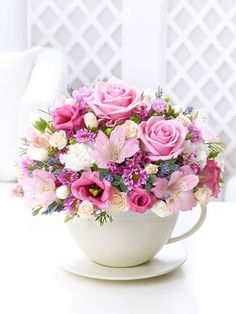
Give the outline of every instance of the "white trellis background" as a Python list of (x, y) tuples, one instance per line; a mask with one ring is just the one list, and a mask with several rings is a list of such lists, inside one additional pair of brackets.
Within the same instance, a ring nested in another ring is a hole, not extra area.
[[(236, 171), (236, 0), (172, 0), (140, 1), (133, 1), (137, 5), (143, 3), (143, 16), (150, 5), (155, 6), (160, 9), (157, 4), (161, 2), (167, 7), (161, 14), (167, 15), (161, 31), (166, 37), (165, 46), (160, 46), (164, 53), (163, 61), (165, 65), (162, 76), (166, 78), (166, 89), (172, 96), (174, 102), (185, 106), (189, 104), (206, 110), (209, 115), (209, 122), (212, 127), (227, 145), (225, 154), (226, 160), (226, 175)], [(75, 86), (88, 85), (99, 79), (115, 75), (122, 78), (123, 66), (126, 56), (123, 52), (122, 32), (124, 11), (131, 0), (31, 0), (29, 4), (29, 46), (36, 45), (51, 46), (59, 48), (66, 54), (70, 70), (69, 83)], [(152, 42), (159, 37), (154, 37), (155, 32), (160, 34), (160, 30), (150, 29), (150, 34), (147, 34), (148, 24), (156, 16), (152, 15), (149, 20), (144, 18), (145, 23), (140, 19), (140, 27), (138, 31), (145, 27), (146, 33), (140, 32), (140, 43), (142, 43), (142, 36), (150, 37)], [(146, 46), (146, 58), (153, 62), (153, 71), (160, 71), (155, 65), (157, 64), (155, 56)], [(134, 76), (139, 74), (137, 63), (137, 72)]]

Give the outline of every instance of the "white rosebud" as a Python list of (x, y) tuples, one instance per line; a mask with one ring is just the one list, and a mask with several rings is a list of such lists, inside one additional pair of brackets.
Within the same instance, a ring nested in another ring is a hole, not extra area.
[(69, 196), (70, 192), (69, 188), (67, 188), (69, 187), (64, 185), (59, 187), (56, 190), (56, 194), (59, 199), (63, 199), (63, 200), (67, 198)]
[(91, 112), (89, 112), (85, 114), (84, 117), (84, 122), (87, 128), (97, 128), (98, 126), (98, 122), (97, 117)]
[(203, 187), (198, 188), (198, 189), (194, 194), (195, 199), (199, 202), (200, 205), (205, 206), (208, 204), (210, 196), (212, 195), (212, 190), (205, 185), (203, 185)]
[(147, 173), (152, 174), (156, 174), (158, 171), (158, 166), (154, 164), (149, 163), (149, 164), (145, 166), (145, 169)]
[(68, 140), (66, 134), (67, 133), (63, 130), (61, 130), (59, 131), (54, 133), (50, 136), (49, 140), (49, 144), (53, 147), (58, 148), (60, 150), (64, 148), (67, 144)]
[(172, 109), (176, 112), (174, 113), (180, 113), (182, 111), (182, 107), (178, 105), (174, 105), (173, 107), (172, 105)]
[(137, 138), (138, 134), (138, 124), (131, 120), (126, 120), (124, 124), (124, 125), (126, 128), (126, 138)]
[(113, 194), (109, 202), (109, 205), (108, 209), (107, 209), (110, 214), (119, 214), (123, 212), (128, 210), (128, 205), (126, 195), (126, 193), (122, 192), (118, 192)]
[(143, 97), (142, 101), (146, 104), (148, 105), (153, 101), (156, 99), (156, 94), (154, 90), (150, 89), (145, 89), (143, 92)]
[(86, 200), (84, 200), (79, 206), (78, 210), (78, 214), (80, 218), (85, 219), (91, 218), (91, 217), (95, 211), (95, 210), (92, 203), (90, 201)]
[(43, 161), (47, 160), (48, 156), (48, 150), (44, 148), (38, 148), (31, 145), (30, 145), (27, 151), (27, 153), (30, 159), (43, 162)]
[(169, 208), (165, 202), (160, 200), (155, 203), (151, 209), (153, 213), (154, 213), (158, 216), (162, 218), (166, 217), (171, 215), (170, 209)]

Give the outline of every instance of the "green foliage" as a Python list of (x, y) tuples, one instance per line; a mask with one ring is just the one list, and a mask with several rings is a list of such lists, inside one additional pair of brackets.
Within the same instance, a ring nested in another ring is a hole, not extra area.
[(109, 128), (109, 127), (105, 129), (104, 132), (107, 136), (111, 136), (110, 135), (113, 130), (113, 128)]
[(41, 117), (37, 120), (36, 120), (34, 124), (33, 123), (34, 128), (38, 130), (41, 133), (45, 133), (46, 128), (49, 128), (50, 130), (50, 126), (47, 121), (46, 121), (42, 118)]
[(32, 214), (34, 216), (38, 215), (40, 211), (42, 208), (41, 206), (38, 206), (34, 208), (33, 207)]
[(99, 172), (100, 172), (99, 177), (100, 180), (102, 180), (109, 174), (109, 170), (107, 169), (100, 169)]
[(208, 157), (208, 158), (212, 158), (213, 159), (217, 157), (218, 155), (224, 151), (224, 143), (222, 142), (210, 142), (208, 143), (204, 143), (209, 146), (207, 147), (210, 149), (210, 153)]
[(133, 115), (131, 118), (131, 120), (138, 124), (141, 123), (142, 120), (136, 115)]
[(72, 219), (74, 218), (74, 216), (68, 215), (67, 214), (64, 220), (64, 223), (66, 223)]
[(101, 211), (95, 214), (95, 221), (97, 221), (101, 224), (99, 225), (102, 226), (109, 221), (112, 222), (113, 220), (112, 216), (108, 214), (108, 213), (104, 211)]

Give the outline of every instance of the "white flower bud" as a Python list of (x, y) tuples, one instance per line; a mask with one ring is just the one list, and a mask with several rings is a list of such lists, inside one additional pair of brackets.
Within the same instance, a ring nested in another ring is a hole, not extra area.
[(146, 169), (147, 173), (152, 174), (156, 174), (158, 171), (158, 166), (154, 164), (150, 164), (152, 163), (148, 164), (149, 165), (145, 166), (145, 171)]
[(67, 198), (69, 196), (70, 192), (69, 188), (66, 186), (65, 185), (58, 187), (56, 190), (56, 194), (59, 199), (63, 199), (63, 200)]
[(151, 209), (152, 211), (153, 212), (158, 216), (163, 218), (168, 216), (171, 215), (170, 209), (169, 208), (167, 204), (163, 201), (157, 201), (153, 206)]
[(148, 105), (153, 101), (156, 99), (156, 94), (154, 90), (150, 89), (145, 89), (143, 92), (143, 97), (142, 101), (146, 104)]
[(91, 218), (92, 214), (96, 211), (95, 210), (92, 203), (90, 201), (86, 200), (84, 200), (79, 206), (78, 210), (78, 214), (80, 218), (85, 219)]
[(84, 122), (86, 126), (86, 127), (91, 128), (97, 128), (98, 126), (98, 122), (97, 117), (91, 112), (89, 112), (85, 114), (84, 117)]
[(129, 138), (137, 138), (138, 134), (138, 124), (131, 120), (126, 120), (124, 124), (124, 125), (126, 128), (126, 137)]

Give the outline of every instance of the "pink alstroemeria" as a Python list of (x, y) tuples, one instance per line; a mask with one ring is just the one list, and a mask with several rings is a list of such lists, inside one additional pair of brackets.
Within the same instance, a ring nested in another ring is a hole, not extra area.
[(175, 213), (179, 211), (184, 211), (192, 209), (195, 206), (196, 202), (194, 198), (193, 192), (193, 188), (198, 184), (199, 180), (198, 176), (192, 174), (191, 168), (188, 166), (184, 166), (180, 168), (180, 171), (176, 171), (172, 173), (169, 181), (165, 178), (157, 178), (154, 184), (155, 187), (151, 190), (157, 198), (165, 200), (168, 208), (171, 213)]
[(44, 170), (34, 170), (32, 173), (32, 177), (25, 178), (20, 180), (20, 183), (23, 189), (25, 201), (26, 205), (32, 208), (39, 206), (46, 208), (53, 202), (57, 199), (57, 197), (55, 191), (56, 190), (55, 179), (54, 175)]
[(97, 165), (101, 168), (108, 168), (108, 164), (111, 160), (116, 163), (121, 163), (127, 158), (132, 157), (135, 153), (139, 151), (139, 143), (136, 138), (126, 139), (126, 127), (122, 125), (115, 127), (111, 134), (109, 139), (102, 131), (99, 131), (94, 144), (95, 150), (94, 157), (97, 161)]

